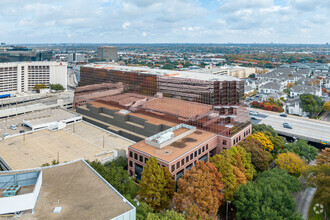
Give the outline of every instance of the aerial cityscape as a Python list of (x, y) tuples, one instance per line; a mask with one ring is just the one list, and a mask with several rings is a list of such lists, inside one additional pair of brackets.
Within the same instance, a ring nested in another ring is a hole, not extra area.
[(0, 219), (80, 219), (155, 220), (213, 219), (220, 220), (272, 220), (283, 219), (330, 220), (330, 81), (330, 5), (328, 1), (299, 0), (175, 0), (167, 1), (131, 0), (119, 1), (115, 0), (33, 1), (4, 0), (0, 2), (0, 145)]

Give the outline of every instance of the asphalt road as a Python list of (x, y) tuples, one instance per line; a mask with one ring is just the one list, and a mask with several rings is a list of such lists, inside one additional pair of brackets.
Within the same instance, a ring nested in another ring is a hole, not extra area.
[[(311, 141), (317, 142), (326, 141), (330, 143), (330, 123), (328, 122), (314, 120), (292, 116), (288, 115), (287, 117), (282, 117), (277, 113), (269, 112), (265, 111), (261, 111), (257, 109), (249, 109), (252, 111), (256, 111), (260, 114), (256, 115), (251, 115), (249, 116), (254, 117), (258, 120), (252, 120), (251, 119), (252, 123), (259, 124), (263, 123), (271, 126), (280, 134), (290, 136), (294, 136), (298, 138), (306, 138)], [(292, 129), (284, 128), (283, 123), (285, 122), (289, 123), (292, 127)]]
[(297, 211), (302, 215), (303, 219), (307, 220), (308, 219), (309, 209), (311, 203), (314, 195), (316, 191), (316, 188), (310, 187), (308, 187), (302, 191), (298, 193), (294, 196), (296, 200), (297, 204)]

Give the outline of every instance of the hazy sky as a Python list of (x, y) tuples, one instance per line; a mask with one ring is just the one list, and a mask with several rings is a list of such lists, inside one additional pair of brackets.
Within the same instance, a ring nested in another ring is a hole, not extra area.
[(229, 42), (238, 43), (265, 43), (269, 42), (280, 43), (325, 43), (330, 41), (330, 0), (324, 0), (50, 0), (0, 0), (0, 42), (13, 43), (142, 43), (225, 43)]

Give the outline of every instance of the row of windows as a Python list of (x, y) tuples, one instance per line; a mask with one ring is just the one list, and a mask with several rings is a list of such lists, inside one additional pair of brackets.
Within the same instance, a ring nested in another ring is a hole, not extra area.
[[(239, 142), (240, 140), (241, 142), (241, 135), (235, 138), (237, 139), (234, 139), (233, 144), (235, 144)], [(249, 133), (250, 135), (251, 130), (250, 132), (251, 129), (250, 129), (244, 132), (244, 139)]]
[[(187, 156), (186, 157), (186, 158), (181, 160), (176, 163), (176, 169), (180, 168), (180, 166), (182, 166), (186, 163), (184, 162), (188, 163), (191, 159), (192, 160), (203, 153), (208, 150), (208, 144), (206, 144), (206, 145), (199, 149)], [(175, 168), (175, 167), (174, 163), (171, 168), (171, 172), (174, 172)]]

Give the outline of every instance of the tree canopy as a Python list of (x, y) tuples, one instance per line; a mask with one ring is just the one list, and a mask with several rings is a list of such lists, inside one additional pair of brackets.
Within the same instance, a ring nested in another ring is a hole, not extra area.
[(58, 91), (65, 90), (63, 86), (60, 84), (49, 84), (50, 89)]
[(322, 108), (323, 108), (324, 111), (329, 112), (330, 112), (330, 101), (328, 101), (324, 103)]
[(300, 97), (300, 99), (302, 103), (303, 111), (308, 112), (313, 116), (319, 113), (322, 109), (323, 103), (322, 99), (314, 95), (310, 94), (301, 94)]
[(255, 133), (247, 137), (247, 140), (252, 139), (254, 139), (260, 141), (262, 145), (264, 150), (266, 150), (270, 152), (274, 149), (274, 145), (271, 141), (269, 137), (263, 132), (259, 132)]
[(141, 179), (140, 184), (140, 189), (139, 194), (142, 202), (144, 201), (151, 206), (154, 210), (159, 211), (168, 208), (171, 200), (170, 196), (167, 194), (172, 190), (170, 184), (165, 177), (163, 169), (157, 164), (156, 158), (150, 157), (147, 162), (143, 170)]
[(178, 189), (174, 196), (175, 209), (179, 212), (185, 212), (186, 217), (189, 219), (204, 219), (211, 218), (215, 220), (219, 206), (223, 203), (223, 196), (221, 192), (223, 185), (219, 178), (219, 174), (215, 174), (215, 169), (213, 165), (207, 162), (206, 163), (199, 161), (195, 165), (191, 170), (186, 172), (178, 181)]
[(300, 157), (306, 160), (308, 163), (315, 159), (316, 158), (318, 149), (310, 145), (308, 145), (307, 141), (301, 139), (296, 142), (287, 144), (285, 147), (284, 152), (292, 152), (299, 156)]
[(257, 125), (253, 124), (252, 127), (252, 131), (253, 135), (255, 133), (267, 131), (271, 133), (274, 137), (278, 135), (276, 131), (274, 130), (272, 126), (264, 124), (259, 124)]
[(247, 152), (251, 154), (251, 161), (257, 171), (265, 171), (269, 169), (269, 163), (270, 163), (272, 159), (272, 155), (267, 151), (264, 150), (260, 141), (253, 139), (248, 139), (250, 140), (246, 140), (239, 143), (239, 145), (243, 147)]
[(276, 164), (282, 169), (292, 174), (296, 174), (296, 175), (300, 174), (303, 169), (305, 165), (305, 162), (299, 157), (295, 154), (290, 152), (286, 153), (283, 153), (278, 155), (276, 159)]
[(302, 219), (296, 211), (296, 204), (291, 194), (300, 190), (300, 184), (297, 178), (291, 176), (284, 171), (277, 169), (263, 172), (257, 179), (255, 182), (250, 182), (247, 184), (241, 185), (239, 189), (235, 194), (234, 203), (237, 209), (237, 217), (240, 219), (287, 219), (290, 215), (290, 219)]

